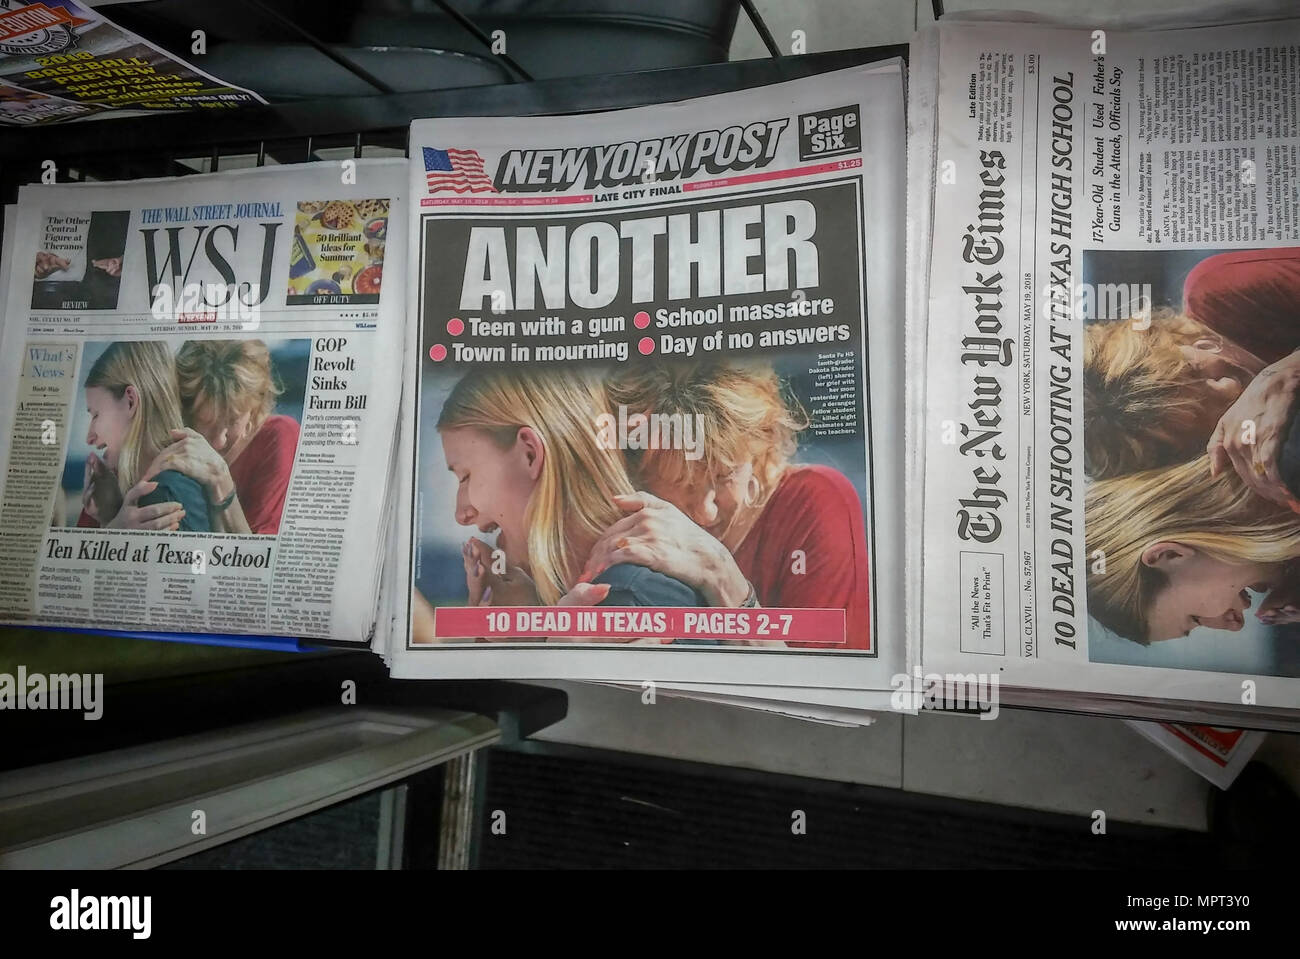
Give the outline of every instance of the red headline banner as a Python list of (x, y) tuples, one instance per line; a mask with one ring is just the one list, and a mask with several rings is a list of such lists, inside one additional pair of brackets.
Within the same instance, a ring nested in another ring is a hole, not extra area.
[(668, 642), (678, 639), (791, 641), (824, 645), (829, 648), (845, 645), (845, 612), (841, 609), (799, 608), (728, 609), (681, 607), (478, 607), (438, 607), (435, 611), (435, 635), (442, 639), (509, 638), (569, 638), (616, 639), (658, 638)]

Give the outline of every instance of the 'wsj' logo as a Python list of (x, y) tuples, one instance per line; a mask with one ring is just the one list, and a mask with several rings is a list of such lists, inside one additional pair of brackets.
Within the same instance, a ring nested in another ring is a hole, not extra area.
[[(273, 265), (276, 233), (281, 223), (260, 223), (263, 231), (260, 276), (257, 283), (239, 280), (231, 263), (237, 253), (240, 236), (240, 225), (225, 224), (140, 230), (144, 243), (149, 298), (153, 301), (159, 284), (168, 282), (174, 289), (186, 285), (201, 250), (200, 274), (215, 271), (222, 283), (212, 285), (212, 290), (222, 293), (218, 302), (209, 302), (205, 294), (203, 304), (209, 307), (224, 306), (237, 291), (243, 305), (252, 306), (263, 301), (270, 289), (270, 277)], [(167, 234), (160, 266), (156, 235), (161, 231)]]

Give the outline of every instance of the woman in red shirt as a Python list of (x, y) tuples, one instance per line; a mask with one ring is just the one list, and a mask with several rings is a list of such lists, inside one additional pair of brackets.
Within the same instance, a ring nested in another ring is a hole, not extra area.
[(845, 609), (845, 635), (829, 643), (787, 643), (816, 649), (870, 649), (868, 563), (864, 519), (858, 492), (844, 475), (829, 466), (791, 464), (798, 433), (808, 425), (806, 417), (783, 400), (779, 381), (771, 366), (710, 362), (697, 364), (652, 364), (621, 372), (606, 384), (611, 408), (631, 418), (641, 415), (678, 416), (695, 431), (699, 451), (663, 448), (624, 451), (644, 491), (614, 498), (628, 515), (608, 529), (593, 548), (580, 580), (587, 581), (615, 563), (636, 563), (693, 585), (714, 607), (750, 606)]
[(1230, 468), (1258, 495), (1300, 511), (1295, 449), (1300, 431), (1295, 414), (1300, 393), (1300, 276), (1300, 247), (1225, 252), (1205, 259), (1190, 272), (1184, 284), (1184, 305), (1188, 314), (1239, 347), (1256, 355), (1265, 366), (1221, 417), (1206, 447), (1214, 473)]
[(280, 390), (273, 374), (269, 350), (261, 340), (187, 341), (177, 353), (176, 364), (186, 429), (172, 431), (173, 444), (156, 456), (148, 476), (170, 468), (200, 480), (219, 517), (220, 531), (274, 535), (278, 533), (299, 435), (299, 423), (291, 417), (271, 414)]
[(1231, 468), (1255, 494), (1300, 512), (1300, 434), (1294, 418), (1300, 386), (1300, 247), (1232, 251), (1204, 258), (1189, 272), (1183, 288), (1184, 314), (1158, 310), (1142, 325), (1127, 319), (1089, 324), (1084, 337), (1085, 449), (1089, 474), (1096, 480), (1183, 463), (1204, 451), (1209, 455), (1212, 476)]
[[(1232, 469), (1258, 495), (1300, 513), (1300, 251), (1298, 246), (1226, 252), (1202, 260), (1189, 274), (1184, 285), (1184, 307), (1190, 315), (1268, 364), (1248, 385), (1220, 419), (1207, 445), (1213, 476)], [(1255, 614), (1269, 624), (1300, 622), (1300, 579), (1293, 569), (1284, 582), (1270, 593)]]

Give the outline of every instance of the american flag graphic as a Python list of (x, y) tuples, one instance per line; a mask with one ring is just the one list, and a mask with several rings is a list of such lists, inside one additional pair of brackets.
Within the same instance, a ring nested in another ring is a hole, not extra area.
[(497, 192), (485, 171), (483, 160), (476, 151), (455, 149), (441, 150), (423, 147), (423, 155), (428, 192), (450, 191), (457, 193)]

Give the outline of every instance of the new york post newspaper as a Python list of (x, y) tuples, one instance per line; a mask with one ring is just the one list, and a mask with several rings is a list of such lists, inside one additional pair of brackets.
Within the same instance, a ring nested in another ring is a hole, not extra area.
[(407, 371), (416, 428), (404, 470), (409, 570), (393, 659), (393, 675), (553, 677), (882, 689), (905, 668), (905, 646), (893, 620), (900, 612), (901, 279), (902, 91), (900, 66), (893, 62), (679, 103), (573, 117), (417, 121), (411, 129), (412, 303), (420, 326)]

